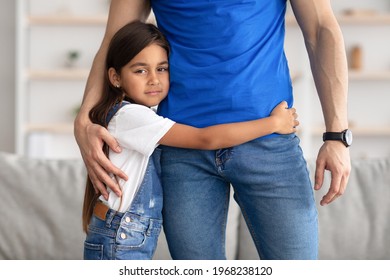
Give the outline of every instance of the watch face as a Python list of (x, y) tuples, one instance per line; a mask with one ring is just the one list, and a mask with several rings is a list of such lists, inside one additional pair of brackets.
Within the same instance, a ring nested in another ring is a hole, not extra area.
[(350, 130), (346, 130), (345, 133), (345, 140), (348, 145), (351, 145), (353, 140), (353, 136), (351, 131)]

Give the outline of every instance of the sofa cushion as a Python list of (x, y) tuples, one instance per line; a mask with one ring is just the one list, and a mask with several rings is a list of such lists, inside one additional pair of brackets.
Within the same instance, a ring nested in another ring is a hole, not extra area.
[(0, 153), (0, 177), (1, 201), (0, 208), (1, 218), (0, 235), (1, 239), (0, 246), (0, 259), (81, 259), (83, 253), (82, 249), (84, 237), (81, 221), (81, 202), (83, 198), (86, 174), (82, 160), (47, 160), (29, 159), (10, 154)]
[[(356, 259), (361, 260), (384, 259), (390, 259), (390, 225), (389, 221), (390, 213), (390, 158), (385, 159), (368, 159), (354, 160), (352, 163), (352, 170), (348, 186), (344, 195), (326, 207), (319, 206), (320, 253), (320, 259)], [(326, 188), (317, 193), (318, 202), (325, 193)], [(328, 186), (330, 181), (329, 175), (324, 186)], [(313, 163), (311, 167), (312, 173), (315, 169)]]

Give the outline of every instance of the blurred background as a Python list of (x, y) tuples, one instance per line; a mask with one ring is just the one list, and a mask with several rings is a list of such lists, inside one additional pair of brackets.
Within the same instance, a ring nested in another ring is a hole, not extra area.
[[(81, 102), (89, 69), (104, 33), (110, 0), (19, 0), (15, 1), (0, 0), (0, 29), (1, 39), (0, 50), (1, 67), (0, 80), (1, 86), (0, 97), (1, 127), (0, 150), (36, 158), (81, 158), (73, 136), (73, 120)], [(350, 127), (354, 134), (354, 144), (351, 148), (352, 158), (374, 158), (390, 156), (390, 75), (390, 0), (331, 0), (332, 4), (344, 35), (350, 70), (349, 81), (349, 115)], [(295, 100), (301, 123), (299, 130), (303, 150), (307, 158), (315, 157), (322, 142), (322, 133), (324, 129), (321, 110), (312, 79), (306, 51), (304, 47), (301, 32), (296, 23), (289, 8), (286, 21), (286, 52), (289, 62), (293, 81)]]
[[(110, 0), (0, 0), (0, 62), (0, 188), (2, 192), (0, 238), (0, 259), (82, 259), (84, 236), (81, 227), (81, 211), (86, 175), (85, 168), (73, 135), (73, 121), (81, 102), (87, 77), (94, 57), (103, 38)], [(320, 239), (320, 259), (390, 259), (390, 203), (390, 70), (390, 0), (331, 0), (334, 9), (344, 35), (349, 67), (349, 127), (354, 133), (354, 145), (350, 148), (352, 159), (352, 169), (347, 195), (326, 207), (318, 207)], [(300, 118), (299, 135), (312, 178), (314, 173), (316, 155), (321, 144), (324, 127), (322, 113), (313, 81), (302, 35), (289, 6), (286, 18), (286, 53), (291, 71), (296, 106)], [(227, 236), (227, 251), (229, 259), (256, 259), (257, 255), (243, 218), (236, 203), (231, 203), (229, 208)], [(170, 259), (164, 237), (161, 237), (156, 255), (156, 259)], [(323, 189), (314, 193), (318, 202), (328, 189), (330, 179), (327, 175)]]

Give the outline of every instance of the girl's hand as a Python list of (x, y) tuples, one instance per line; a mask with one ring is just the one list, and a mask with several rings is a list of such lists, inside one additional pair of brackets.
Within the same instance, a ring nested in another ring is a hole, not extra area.
[(271, 117), (275, 119), (276, 121), (276, 125), (275, 132), (281, 134), (288, 134), (296, 132), (296, 128), (299, 124), (299, 121), (297, 119), (298, 116), (295, 108), (288, 108), (288, 105), (286, 101), (283, 101), (277, 105), (273, 110), (271, 113)]

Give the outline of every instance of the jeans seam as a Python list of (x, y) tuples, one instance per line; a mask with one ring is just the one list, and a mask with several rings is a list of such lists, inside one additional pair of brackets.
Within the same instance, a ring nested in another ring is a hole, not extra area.
[(236, 198), (236, 200), (240, 206), (241, 212), (244, 217), (245, 221), (249, 231), (250, 231), (252, 238), (258, 251), (258, 253), (261, 259), (260, 244), (260, 243), (255, 230), (254, 231), (253, 227), (252, 223), (251, 223), (246, 211), (241, 202), (238, 194), (236, 193), (235, 192)]

